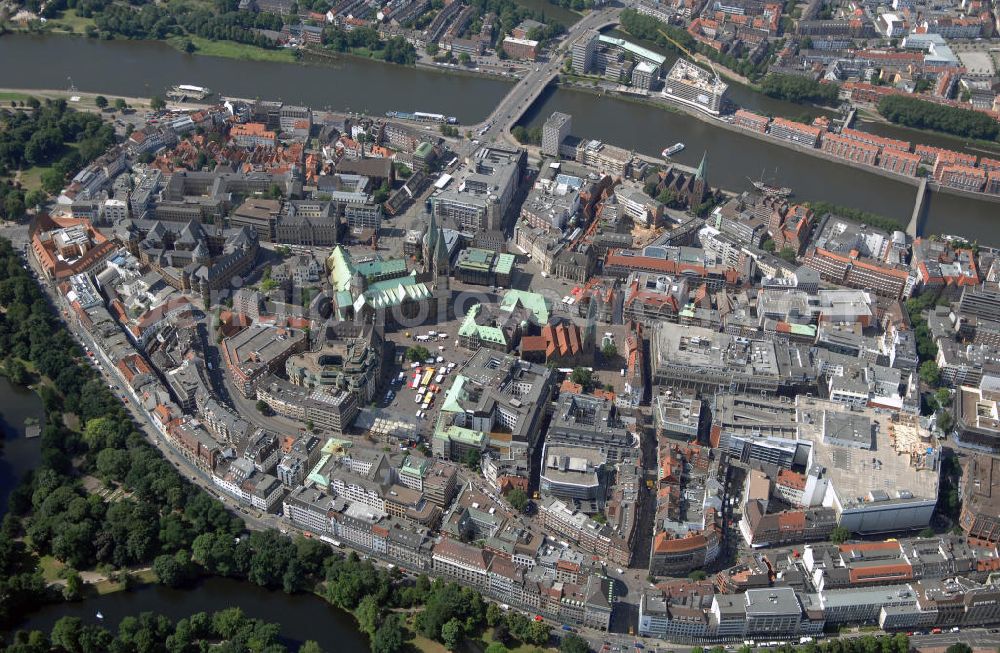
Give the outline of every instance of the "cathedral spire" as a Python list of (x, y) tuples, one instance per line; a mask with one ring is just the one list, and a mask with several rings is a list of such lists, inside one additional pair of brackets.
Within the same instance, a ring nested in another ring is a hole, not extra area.
[(708, 168), (707, 155), (707, 151), (705, 151), (702, 158), (700, 163), (695, 173), (695, 178), (699, 180), (706, 180)]

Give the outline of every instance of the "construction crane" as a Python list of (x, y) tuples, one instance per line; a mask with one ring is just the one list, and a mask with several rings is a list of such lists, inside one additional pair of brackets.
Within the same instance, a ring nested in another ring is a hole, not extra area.
[[(697, 57), (685, 47), (661, 29), (657, 32), (665, 38), (690, 59), (693, 63), (697, 62)], [(710, 69), (715, 78), (715, 82), (717, 85), (722, 80), (709, 59), (707, 60)]]

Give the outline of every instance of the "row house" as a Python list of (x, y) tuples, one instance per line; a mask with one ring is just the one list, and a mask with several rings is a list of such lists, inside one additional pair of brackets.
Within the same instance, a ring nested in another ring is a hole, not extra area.
[(907, 176), (916, 176), (921, 162), (921, 158), (919, 154), (892, 149), (883, 149), (879, 157), (878, 167), (889, 171), (895, 173)]
[(879, 153), (879, 147), (837, 134), (830, 133), (825, 135), (822, 141), (822, 150), (837, 157), (860, 164), (874, 166)]

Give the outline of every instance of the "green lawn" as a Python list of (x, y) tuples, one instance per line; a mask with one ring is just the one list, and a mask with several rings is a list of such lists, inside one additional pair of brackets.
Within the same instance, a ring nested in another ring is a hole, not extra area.
[(229, 41), (214, 41), (192, 36), (190, 37), (171, 37), (167, 42), (177, 49), (183, 50), (184, 45), (189, 39), (196, 47), (196, 54), (254, 61), (263, 61), (287, 63), (296, 62), (291, 49), (281, 49), (271, 50)]
[(0, 101), (9, 106), (9, 101), (27, 101), (31, 96), (27, 94), (11, 92), (0, 92)]
[(24, 189), (28, 191), (41, 188), (41, 175), (51, 167), (48, 166), (43, 167), (35, 166), (22, 171), (19, 178)]
[(39, 565), (45, 580), (49, 582), (54, 581), (59, 579), (59, 571), (65, 567), (65, 565), (49, 555), (47, 555), (40, 558), (40, 562)]
[(49, 24), (54, 31), (64, 31), (77, 34), (84, 34), (88, 26), (95, 26), (94, 19), (79, 16), (74, 9), (66, 9), (59, 18), (51, 20)]

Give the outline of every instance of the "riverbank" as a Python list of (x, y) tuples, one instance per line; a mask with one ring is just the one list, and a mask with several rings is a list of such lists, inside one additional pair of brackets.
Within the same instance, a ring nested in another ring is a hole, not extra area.
[[(278, 63), (299, 63), (295, 55), (295, 51), (287, 48), (268, 49), (257, 46), (230, 41), (221, 40), (212, 40), (194, 36), (174, 36), (163, 41), (183, 53), (198, 56), (210, 56), (249, 61), (262, 61)], [(195, 49), (189, 52), (187, 48), (189, 42)]]
[[(112, 103), (116, 99), (121, 99), (125, 101), (129, 108), (147, 110), (151, 109), (150, 98), (129, 97), (110, 93), (104, 94), (95, 92), (91, 92), (50, 89), (18, 89), (0, 88), (0, 103), (10, 100), (19, 101), (26, 101), (32, 97), (41, 100), (66, 100), (75, 110), (103, 113), (108, 116), (113, 114), (110, 107), (105, 110), (97, 106), (96, 98), (102, 96)], [(205, 108), (211, 105), (200, 103), (186, 103), (182, 106), (194, 109)], [(75, 97), (79, 99), (75, 101), (70, 100)]]
[(873, 107), (857, 105), (857, 118), (870, 124), (876, 124), (889, 127), (905, 135), (911, 134), (915, 137), (923, 136), (934, 142), (928, 143), (939, 147), (938, 143), (945, 142), (952, 143), (952, 149), (977, 151), (986, 155), (1000, 158), (1000, 142), (963, 138), (949, 133), (907, 126), (892, 122), (885, 118)]
[[(647, 104), (666, 110), (678, 111), (718, 128), (746, 135), (761, 141), (777, 145), (844, 166), (853, 168), (907, 184), (916, 188), (920, 185), (920, 178), (900, 174), (878, 167), (852, 162), (819, 149), (786, 140), (774, 138), (766, 134), (741, 128), (692, 108), (647, 95)], [(931, 182), (930, 186), (933, 191), (987, 202), (1000, 204), (1000, 195), (956, 189)], [(621, 100), (636, 100), (641, 99), (636, 96), (606, 89), (605, 94)], [(587, 90), (584, 88), (574, 88), (573, 90)]]

